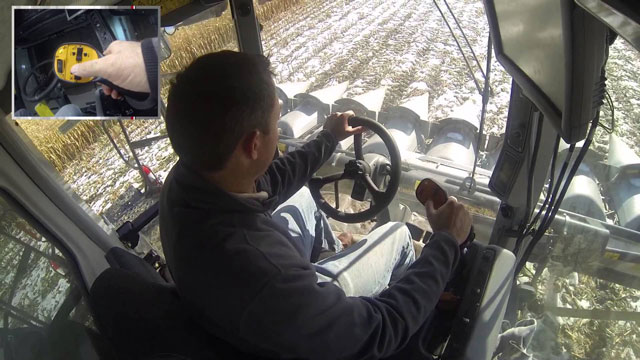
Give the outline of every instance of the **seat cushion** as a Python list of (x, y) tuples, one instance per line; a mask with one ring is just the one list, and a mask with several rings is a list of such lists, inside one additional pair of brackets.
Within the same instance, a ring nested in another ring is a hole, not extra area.
[(142, 259), (122, 249), (112, 249), (107, 256), (112, 267), (104, 271), (96, 280), (90, 290), (90, 301), (94, 311), (96, 323), (101, 332), (113, 345), (121, 359), (146, 359), (169, 355), (179, 358), (196, 359), (239, 359), (248, 358), (229, 344), (207, 332), (195, 319), (181, 300), (175, 286), (164, 281), (154, 269)]
[(103, 272), (94, 283), (90, 292), (91, 302), (94, 309), (96, 323), (105, 337), (111, 341), (117, 352), (122, 358), (129, 359), (144, 358), (163, 353), (174, 354), (189, 358), (215, 358), (213, 351), (207, 345), (208, 341), (206, 332), (190, 319), (181, 307), (178, 295), (174, 287), (146, 280), (139, 274), (123, 269), (111, 268)]

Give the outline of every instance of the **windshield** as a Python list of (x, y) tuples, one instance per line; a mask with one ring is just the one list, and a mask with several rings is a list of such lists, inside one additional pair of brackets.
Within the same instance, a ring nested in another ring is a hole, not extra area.
[[(437, 7), (431, 2), (408, 1), (402, 2), (353, 1), (348, 3), (336, 1), (319, 2), (305, 1), (287, 3), (274, 1), (258, 6), (258, 18), (263, 28), (261, 35), (265, 54), (269, 55), (274, 70), (276, 83), (291, 98), (298, 92), (313, 94), (321, 93), (320, 100), (332, 102), (344, 98), (354, 99), (370, 111), (362, 114), (385, 123), (385, 114), (395, 107), (408, 105), (423, 120), (412, 126), (395, 128), (408, 134), (406, 138), (396, 139), (404, 161), (419, 167), (445, 163), (456, 165), (446, 172), (455, 173), (456, 182), (471, 174), (476, 157), (479, 165), (475, 175), (478, 182), (486, 184), (496, 161), (507, 112), (511, 82), (507, 73), (493, 60), (490, 87), (493, 94), (487, 108), (483, 141), (478, 142), (475, 138), (480, 121), (488, 32), (481, 1), (457, 1)], [(472, 201), (466, 202), (477, 215), (493, 216), (499, 204), (495, 201), (482, 205)], [(318, 128), (310, 125), (297, 131), (284, 131), (285, 135), (305, 139)], [(408, 181), (399, 191), (408, 197), (403, 201), (413, 201), (414, 181)], [(414, 220), (424, 224), (424, 211), (414, 211)], [(351, 143), (347, 141), (338, 148), (352, 152)], [(455, 42), (447, 25), (451, 27), (461, 48)], [(425, 140), (412, 141), (414, 132)], [(340, 111), (347, 110), (347, 105), (331, 108)], [(424, 161), (425, 156), (438, 159), (434, 162)], [(446, 24), (438, 9), (445, 14)], [(481, 151), (476, 156), (475, 151), (479, 146)], [(463, 120), (456, 124), (452, 119)], [(388, 129), (395, 126), (387, 124)]]
[[(312, 138), (322, 126), (314, 118), (287, 128), (283, 125), (299, 104), (298, 93), (311, 94), (329, 104), (347, 98), (365, 106), (367, 114), (391, 129), (402, 152), (404, 177), (396, 198), (410, 210), (410, 222), (428, 230), (423, 208), (414, 200), (415, 180), (434, 175), (455, 190), (472, 174), (478, 185), (475, 195), (461, 198), (473, 213), (479, 242), (488, 243), (499, 202), (486, 187), (499, 153), (506, 124), (511, 87), (511, 78), (494, 57), (490, 67), (490, 95), (480, 142), (477, 138), (480, 123), (489, 31), (482, 2), (475, 0), (425, 2), (420, 0), (376, 1), (275, 0), (255, 5), (265, 53), (271, 61), (275, 80), (282, 93), (281, 101), (291, 105), (281, 120), (281, 151), (285, 152)], [(630, 150), (617, 157), (627, 162), (640, 154), (640, 84), (640, 55), (620, 38), (611, 47), (607, 69), (609, 99), (601, 109), (601, 124), (579, 176), (592, 189), (585, 193), (577, 186), (574, 200), (592, 199), (592, 205), (566, 200), (546, 236), (538, 243), (516, 281), (517, 307), (507, 319), (506, 329), (525, 319), (535, 319), (538, 325), (524, 350), (537, 359), (634, 359), (640, 356), (638, 313), (640, 309), (640, 262), (632, 256), (640, 239), (633, 214), (624, 206), (626, 199), (637, 199), (638, 178), (631, 165), (617, 181), (610, 171), (610, 140)], [(85, 121), (73, 124), (61, 121), (22, 121), (18, 122), (34, 143), (90, 208), (116, 227), (136, 217), (158, 199), (157, 183), (162, 182), (177, 159), (166, 136), (163, 120)], [(220, 16), (164, 32), (172, 54), (162, 62), (162, 97), (165, 102), (173, 77), (200, 55), (225, 49), (238, 50), (236, 33), (229, 9)], [(409, 109), (419, 119), (408, 127), (393, 121), (391, 108)], [(348, 225), (332, 221), (333, 230), (365, 235), (374, 223)], [(340, 202), (344, 211), (360, 211), (360, 202), (348, 201), (350, 184), (340, 186)], [(142, 233), (161, 254), (157, 218)], [(337, 153), (352, 153), (352, 142), (340, 143)], [(576, 232), (573, 223), (589, 224), (589, 231)], [(329, 201), (335, 195), (333, 187), (324, 189)], [(337, 172), (328, 166), (320, 171)], [(558, 162), (565, 160), (561, 151)]]

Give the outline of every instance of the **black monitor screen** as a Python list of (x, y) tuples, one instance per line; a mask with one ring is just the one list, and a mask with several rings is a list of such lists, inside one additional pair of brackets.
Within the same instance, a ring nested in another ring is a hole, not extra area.
[[(550, 99), (558, 109), (562, 109), (564, 102), (564, 45), (562, 27), (561, 8), (560, 1), (520, 1), (507, 0), (503, 1), (495, 1), (495, 5), (504, 53), (518, 65), (527, 76), (531, 78)], [(528, 14), (528, 16), (516, 16), (519, 14)]]
[(553, 125), (566, 142), (574, 143), (585, 138), (589, 124), (596, 114), (604, 90), (601, 73), (604, 62), (607, 30), (605, 26), (592, 16), (569, 0), (485, 0), (485, 6), (493, 39), (497, 59), (512, 76), (527, 96)]

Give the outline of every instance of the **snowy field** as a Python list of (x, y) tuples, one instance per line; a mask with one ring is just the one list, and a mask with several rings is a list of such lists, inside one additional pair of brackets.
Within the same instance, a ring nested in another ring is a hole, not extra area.
[[(387, 90), (382, 109), (400, 104), (403, 99), (429, 93), (429, 120), (440, 120), (469, 99), (475, 102), (479, 116), (481, 100), (458, 49), (440, 14), (431, 1), (410, 0), (394, 1), (376, 1), (356, 0), (351, 2), (335, 1), (317, 1), (293, 9), (265, 26), (263, 33), (264, 51), (271, 59), (278, 82), (311, 81), (310, 92), (345, 81), (350, 83), (345, 96), (350, 97), (385, 86)], [(488, 29), (481, 1), (452, 1), (451, 6), (484, 70), (488, 36)], [(503, 132), (510, 90), (510, 79), (494, 59), (491, 85), (494, 91), (487, 113), (486, 131), (495, 134)], [(471, 61), (471, 52), (465, 45), (450, 15), (442, 3), (441, 8), (462, 44), (466, 55)], [(482, 86), (482, 75), (478, 67), (472, 62), (476, 77)]]

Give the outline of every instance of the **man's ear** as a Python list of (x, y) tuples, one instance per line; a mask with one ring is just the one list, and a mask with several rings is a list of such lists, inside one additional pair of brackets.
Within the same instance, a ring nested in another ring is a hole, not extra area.
[(260, 145), (260, 140), (259, 133), (256, 129), (247, 135), (246, 135), (242, 143), (242, 149), (244, 154), (252, 160), (256, 160), (258, 157), (258, 149)]

